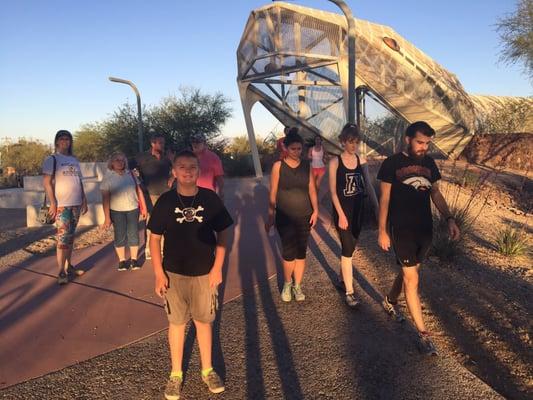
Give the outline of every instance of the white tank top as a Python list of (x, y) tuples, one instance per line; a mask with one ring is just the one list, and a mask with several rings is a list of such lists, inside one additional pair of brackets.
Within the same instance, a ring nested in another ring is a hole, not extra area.
[(311, 150), (311, 154), (312, 158), (311, 161), (311, 167), (314, 168), (321, 168), (325, 167), (325, 165), (323, 161), (324, 152), (322, 147), (320, 151), (315, 151), (315, 147), (313, 146)]

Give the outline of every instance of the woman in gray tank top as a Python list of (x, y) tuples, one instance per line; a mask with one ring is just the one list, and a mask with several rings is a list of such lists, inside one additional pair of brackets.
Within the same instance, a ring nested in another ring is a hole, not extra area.
[(302, 301), (306, 299), (301, 287), (301, 283), (305, 268), (305, 259), (310, 228), (316, 224), (318, 217), (318, 204), (315, 184), (308, 161), (300, 159), (303, 146), (303, 140), (297, 132), (297, 128), (291, 128), (284, 141), (288, 156), (283, 160), (275, 162), (272, 169), (268, 218), (265, 227), (268, 233), (275, 222), (276, 228), (281, 238), (284, 279), (284, 284), (281, 297), (284, 302), (291, 302), (293, 294), (296, 301)]

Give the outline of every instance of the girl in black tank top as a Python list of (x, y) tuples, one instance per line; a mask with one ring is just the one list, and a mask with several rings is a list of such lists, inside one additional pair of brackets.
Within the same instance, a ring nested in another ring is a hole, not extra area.
[(302, 301), (306, 298), (301, 288), (301, 284), (305, 268), (305, 262), (308, 238), (311, 227), (315, 225), (318, 217), (318, 205), (315, 185), (311, 175), (309, 162), (300, 159), (303, 146), (303, 140), (298, 134), (289, 132), (284, 141), (288, 156), (283, 160), (275, 162), (272, 169), (268, 218), (265, 227), (268, 232), (275, 223), (276, 227), (281, 239), (282, 249), (284, 284), (281, 295), (282, 301), (289, 302), (293, 297), (298, 301)]
[(360, 157), (356, 154), (360, 140), (357, 126), (350, 124), (344, 127), (339, 137), (344, 149), (343, 153), (329, 162), (329, 181), (332, 200), (332, 217), (340, 239), (342, 249), (340, 275), (339, 279), (346, 293), (346, 304), (351, 307), (356, 307), (359, 303), (354, 294), (352, 257), (360, 233), (361, 227), (364, 198), (364, 181)]

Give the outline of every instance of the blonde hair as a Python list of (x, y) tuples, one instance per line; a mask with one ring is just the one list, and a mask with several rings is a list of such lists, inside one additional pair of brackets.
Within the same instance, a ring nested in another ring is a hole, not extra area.
[(125, 168), (126, 170), (128, 166), (127, 159), (126, 155), (123, 152), (119, 151), (117, 152), (112, 153), (108, 160), (107, 164), (107, 168), (110, 170), (113, 170), (113, 165), (112, 167), (113, 160), (114, 160), (119, 157), (119, 156), (123, 158), (125, 162)]

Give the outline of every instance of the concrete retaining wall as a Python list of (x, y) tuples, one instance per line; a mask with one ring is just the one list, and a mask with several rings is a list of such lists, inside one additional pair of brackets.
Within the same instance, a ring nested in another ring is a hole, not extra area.
[[(28, 227), (41, 226), (37, 220), (38, 212), (42, 204), (44, 196), (43, 180), (43, 176), (29, 176), (24, 178), (24, 188), (17, 188), (0, 190), (0, 208), (26, 208), (27, 224)], [(102, 162), (81, 162), (80, 166), (83, 178), (82, 182), (87, 198), (89, 210), (86, 215), (81, 217), (78, 225), (93, 225), (103, 223), (104, 219), (101, 203), (102, 201), (100, 189), (100, 184), (107, 168), (107, 164)]]

